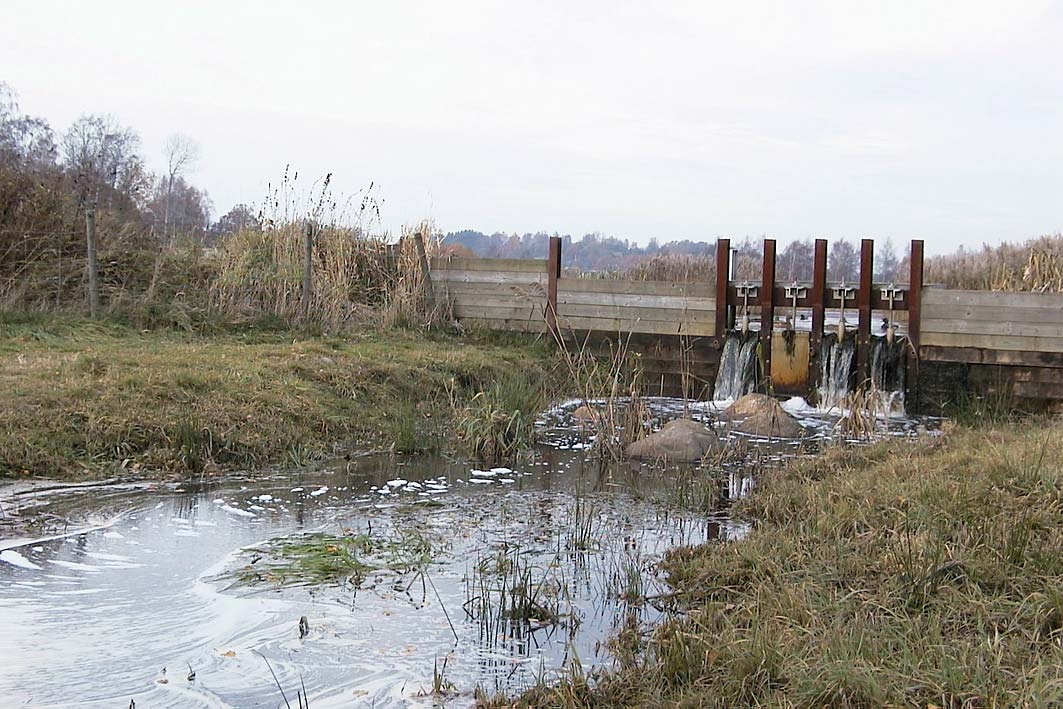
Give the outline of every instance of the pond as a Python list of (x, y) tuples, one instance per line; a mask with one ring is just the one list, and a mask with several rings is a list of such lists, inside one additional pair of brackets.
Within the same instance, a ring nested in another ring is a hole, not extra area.
[[(471, 706), (476, 692), (516, 694), (536, 683), (611, 663), (608, 640), (622, 627), (647, 634), (666, 611), (653, 601), (667, 591), (654, 566), (670, 547), (741, 538), (747, 527), (728, 515), (729, 502), (752, 487), (755, 467), (807, 449), (805, 445), (742, 439), (742, 454), (708, 467), (603, 464), (568, 420), (569, 404), (545, 413), (540, 422), (542, 441), (522, 462), (498, 468), (442, 457), (362, 456), (306, 470), (271, 471), (192, 483), (122, 483), (9, 487), (0, 497), (7, 514), (19, 509), (44, 523), (32, 536), (0, 541), (0, 693), (10, 706), (101, 707), (284, 707), (305, 690), (313, 707)], [(337, 582), (310, 583), (304, 569), (287, 566), (283, 550), (302, 544), (328, 549), (334, 539), (363, 539), (368, 564)], [(649, 403), (655, 416), (668, 419), (683, 412), (683, 402), (656, 398)], [(802, 421), (823, 439), (833, 424), (831, 416), (805, 411)], [(894, 424), (900, 433), (922, 425), (906, 418)], [(694, 416), (711, 419), (711, 406)]]

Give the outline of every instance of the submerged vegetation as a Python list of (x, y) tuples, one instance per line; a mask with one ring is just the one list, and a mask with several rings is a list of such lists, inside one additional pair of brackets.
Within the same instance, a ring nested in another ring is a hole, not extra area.
[(707, 545), (675, 551), (665, 560), (676, 617), (656, 631), (644, 652), (620, 658), (620, 667), (597, 678), (597, 684), (566, 682), (557, 688), (538, 688), (521, 700), (525, 706), (751, 706), (1049, 706), (1063, 700), (1063, 471), (1055, 451), (1063, 440), (1063, 424), (1047, 418), (1018, 427), (958, 428), (917, 441), (888, 441), (865, 447), (834, 447), (822, 455), (764, 472), (755, 492), (737, 507), (757, 524), (742, 543)]
[(253, 559), (235, 573), (238, 582), (246, 585), (267, 584), (275, 586), (334, 584), (360, 584), (369, 573), (385, 571), (403, 574), (425, 570), (432, 561), (434, 549), (427, 536), (414, 529), (406, 529), (387, 535), (370, 532), (342, 534), (313, 533), (275, 540), (251, 551)]

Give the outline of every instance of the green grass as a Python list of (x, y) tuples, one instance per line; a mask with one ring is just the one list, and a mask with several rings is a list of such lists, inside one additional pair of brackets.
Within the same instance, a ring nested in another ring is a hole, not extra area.
[(204, 333), (167, 329), (142, 331), (122, 322), (0, 313), (0, 438), (0, 476), (56, 475), (89, 476), (113, 472), (115, 468), (187, 472), (303, 462), (345, 450), (392, 446), (404, 452), (437, 448), (453, 401), (466, 402), (499, 382), (521, 377), (528, 388), (541, 387), (551, 360), (547, 348), (516, 340), (494, 342), (436, 334), (372, 330), (357, 336), (331, 337), (273, 328)]
[(293, 538), (282, 538), (266, 544), (261, 556), (237, 571), (235, 575), (239, 582), (246, 585), (268, 584), (273, 586), (314, 585), (345, 583), (358, 584), (370, 573), (386, 570), (401, 574), (422, 571), (432, 562), (434, 551), (426, 536), (415, 530), (407, 530), (390, 536), (374, 535), (365, 533), (339, 536), (321, 533), (312, 533)]
[(746, 540), (677, 550), (665, 562), (678, 616), (658, 629), (642, 652), (621, 654), (620, 667), (599, 677), (596, 685), (567, 679), (559, 687), (535, 689), (520, 701), (525, 706), (915, 706), (926, 707), (1057, 706), (1063, 703), (1063, 462), (1057, 452), (1063, 442), (1063, 424), (1057, 419), (1029, 419), (996, 427), (958, 428), (937, 439), (891, 441), (864, 448), (832, 449), (820, 457), (766, 472), (752, 495), (737, 508), (757, 523)]

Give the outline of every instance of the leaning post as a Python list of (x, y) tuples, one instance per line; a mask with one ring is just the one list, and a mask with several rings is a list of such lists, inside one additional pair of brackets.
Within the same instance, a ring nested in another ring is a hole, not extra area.
[(870, 356), (871, 334), (873, 263), (873, 254), (874, 242), (870, 239), (862, 239), (861, 244), (860, 267), (860, 278), (857, 296), (858, 320), (857, 347), (857, 367), (858, 387), (863, 389), (868, 387), (870, 378)]
[(556, 338), (560, 335), (557, 324), (558, 302), (558, 283), (561, 273), (561, 237), (555, 236), (550, 238), (549, 242), (547, 272), (547, 292), (546, 319), (549, 330)]
[(759, 337), (761, 346), (761, 357), (763, 365), (763, 378), (771, 388), (771, 362), (772, 339), (774, 328), (774, 300), (776, 261), (776, 241), (772, 239), (765, 239), (763, 246), (762, 282), (760, 292), (761, 320)]
[(86, 234), (88, 290), (88, 297), (90, 314), (92, 318), (98, 317), (100, 308), (99, 295), (98, 275), (96, 229), (96, 215), (95, 206), (87, 208), (86, 215)]
[(430, 313), (434, 313), (435, 309), (435, 297), (429, 261), (427, 255), (424, 237), (421, 228), (413, 233), (414, 242), (416, 249), (423, 281), (423, 285), (426, 302)]

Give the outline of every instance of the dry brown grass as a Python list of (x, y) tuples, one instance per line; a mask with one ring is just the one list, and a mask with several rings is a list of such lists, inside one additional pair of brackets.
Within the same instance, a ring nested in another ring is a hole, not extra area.
[(1063, 467), (1055, 455), (1063, 433), (1059, 420), (1034, 419), (1021, 426), (952, 430), (943, 437), (888, 441), (873, 446), (835, 447), (815, 458), (766, 469), (753, 494), (739, 505), (758, 524), (743, 542), (713, 543), (674, 552), (666, 563), (678, 615), (643, 643), (644, 653), (622, 654), (620, 669), (600, 675), (594, 687), (579, 677), (526, 695), (518, 706), (599, 707), (603, 706), (960, 707), (1058, 706), (1063, 698)]
[(1063, 235), (1045, 236), (1018, 244), (1005, 243), (995, 247), (985, 245), (978, 251), (962, 251), (954, 254), (932, 257), (926, 260), (925, 281), (959, 289), (1042, 292), (1063, 292)]

